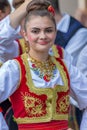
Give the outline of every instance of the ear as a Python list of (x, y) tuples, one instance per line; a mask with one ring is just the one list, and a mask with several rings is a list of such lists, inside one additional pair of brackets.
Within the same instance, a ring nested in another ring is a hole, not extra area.
[(23, 31), (22, 29), (22, 32), (24, 39), (28, 42), (27, 34), (24, 29)]

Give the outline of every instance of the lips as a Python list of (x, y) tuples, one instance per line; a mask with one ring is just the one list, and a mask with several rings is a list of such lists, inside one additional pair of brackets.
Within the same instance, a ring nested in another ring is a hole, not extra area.
[(44, 41), (43, 42), (39, 42), (39, 44), (44, 45), (48, 44), (48, 42)]

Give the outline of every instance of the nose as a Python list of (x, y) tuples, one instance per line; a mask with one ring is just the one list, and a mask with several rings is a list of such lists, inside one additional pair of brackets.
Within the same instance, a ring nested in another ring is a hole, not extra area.
[(46, 37), (47, 37), (45, 32), (43, 30), (40, 34), (40, 39), (46, 39)]

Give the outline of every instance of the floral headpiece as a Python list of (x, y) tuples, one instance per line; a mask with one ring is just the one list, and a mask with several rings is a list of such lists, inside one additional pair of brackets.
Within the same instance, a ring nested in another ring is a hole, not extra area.
[(55, 11), (52, 5), (49, 5), (48, 8), (49, 13), (50, 12), (54, 15), (55, 15)]

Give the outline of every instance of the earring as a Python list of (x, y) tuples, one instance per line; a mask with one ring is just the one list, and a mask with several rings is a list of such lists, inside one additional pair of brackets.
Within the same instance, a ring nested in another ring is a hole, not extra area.
[(27, 54), (29, 51), (29, 46), (27, 41), (25, 44), (25, 50)]

